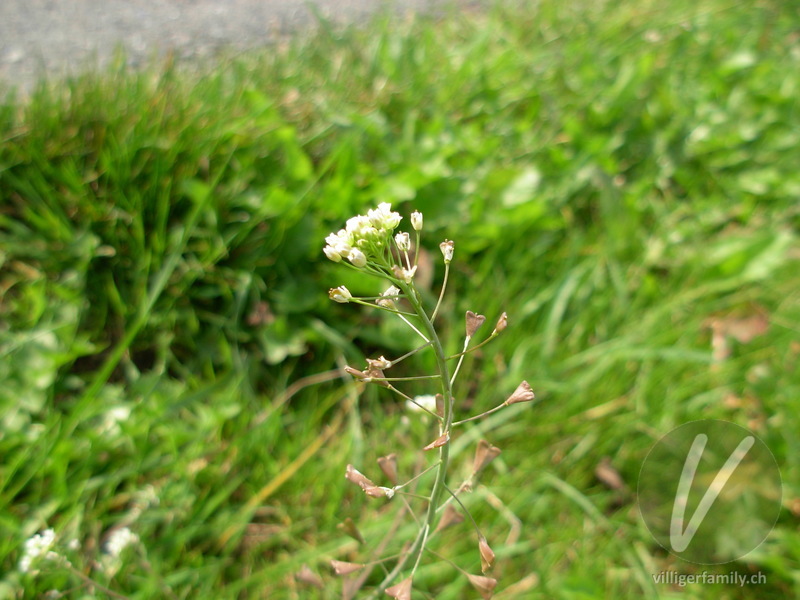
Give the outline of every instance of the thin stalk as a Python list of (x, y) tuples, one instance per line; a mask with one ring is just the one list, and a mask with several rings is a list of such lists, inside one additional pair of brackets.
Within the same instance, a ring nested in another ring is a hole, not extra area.
[(447, 286), (449, 274), (450, 264), (445, 262), (445, 271), (443, 283), (437, 303), (430, 319), (431, 322), (435, 320), (442, 302), (445, 291)]
[(456, 426), (475, 420), (482, 418), (494, 413), (507, 406), (505, 402), (489, 410), (477, 415), (455, 422), (451, 425)]
[(453, 386), (464, 359), (465, 353), (471, 339), (471, 336), (466, 336), (464, 344), (464, 351), (462, 351), (461, 355), (452, 376), (450, 381), (450, 385)]
[(460, 353), (456, 354), (446, 357), (447, 360), (452, 360), (452, 359), (461, 357), (474, 351), (480, 348), (495, 338), (500, 334), (494, 333), (477, 345), (465, 350)]
[(392, 367), (393, 366), (405, 359), (428, 347), (432, 342), (427, 342), (421, 346), (395, 359), (390, 361)]
[(441, 422), (444, 418), (425, 407), (409, 396), (388, 383), (387, 383), (386, 387), (392, 391), (396, 393), (408, 401), (412, 402), (412, 403), (425, 412), (434, 417)]
[[(391, 585), (404, 568), (411, 557), (415, 557), (415, 563), (418, 564), (421, 556), (425, 549), (429, 531), (433, 530), (437, 517), (437, 507), (446, 488), (446, 477), (448, 469), (450, 445), (448, 442), (439, 448), (439, 463), (429, 501), (428, 509), (418, 534), (408, 551), (399, 561), (373, 592), (369, 598), (375, 598)], [(453, 418), (453, 398), (449, 372), (443, 347), (432, 321), (422, 307), (420, 299), (412, 284), (401, 283), (401, 288), (422, 322), (423, 327), (430, 338), (442, 384), (442, 393), (444, 401), (444, 418), (440, 424), (440, 435), (451, 429)]]
[(397, 315), (413, 330), (426, 342), (431, 342), (431, 340), (427, 337), (414, 325), (407, 319), (401, 314)]

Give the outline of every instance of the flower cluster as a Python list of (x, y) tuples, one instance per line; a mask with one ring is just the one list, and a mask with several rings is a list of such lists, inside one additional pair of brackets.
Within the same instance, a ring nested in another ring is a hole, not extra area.
[(326, 245), (323, 250), (326, 256), (335, 262), (340, 262), (344, 257), (357, 267), (364, 267), (367, 263), (368, 259), (382, 252), (386, 245), (387, 238), (399, 224), (402, 218), (397, 212), (392, 212), (390, 203), (382, 203), (375, 209), (369, 210), (367, 215), (358, 215), (349, 219), (346, 223), (346, 227), (326, 237)]
[(52, 549), (56, 540), (56, 536), (53, 529), (46, 529), (42, 533), (36, 534), (27, 540), (24, 545), (23, 555), (19, 562), (18, 568), (21, 573), (29, 573), (34, 562), (41, 558), (48, 560), (56, 560), (58, 556)]

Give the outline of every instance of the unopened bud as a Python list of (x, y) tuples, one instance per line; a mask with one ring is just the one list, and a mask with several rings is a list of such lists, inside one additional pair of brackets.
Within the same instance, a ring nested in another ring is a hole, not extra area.
[(468, 579), (472, 585), (481, 595), (484, 600), (490, 600), (493, 596), (494, 590), (497, 584), (497, 580), (490, 577), (467, 574)]
[(423, 227), (423, 215), (418, 211), (416, 211), (411, 214), (410, 218), (412, 226), (415, 231), (420, 231)]
[(358, 249), (354, 248), (350, 250), (348, 256), (348, 260), (355, 266), (360, 268), (365, 266), (367, 262), (367, 259), (364, 253)]
[(378, 458), (377, 461), (379, 466), (388, 479), (393, 485), (397, 485), (398, 481), (397, 461), (397, 457), (395, 453)]
[(395, 241), (399, 250), (402, 252), (410, 249), (410, 234), (406, 232), (402, 232), (395, 235)]
[(435, 440), (429, 444), (424, 447), (423, 450), (426, 451), (441, 447), (448, 443), (450, 439), (450, 435), (449, 432), (446, 432), (440, 436)]
[(503, 312), (500, 316), (498, 320), (492, 333), (492, 335), (498, 334), (503, 331), (507, 327), (508, 323), (507, 318), (507, 313)]
[(348, 516), (345, 520), (337, 525), (337, 528), (345, 534), (357, 541), (361, 544), (365, 544), (366, 542), (362, 535), (355, 524), (355, 522)]
[(337, 575), (347, 575), (362, 569), (365, 565), (357, 563), (348, 562), (335, 560), (331, 560), (331, 565)]
[(480, 440), (476, 449), (473, 467), (473, 475), (478, 474), (501, 453), (500, 449), (492, 445), (487, 440)]
[(534, 399), (535, 395), (527, 381), (522, 381), (512, 394), (504, 403), (505, 405), (509, 405), (517, 403), (528, 402)]
[(412, 582), (412, 578), (410, 577), (397, 584), (386, 589), (385, 593), (396, 600), (411, 600)]
[(479, 552), (481, 557), (482, 571), (484, 574), (491, 570), (494, 564), (495, 558), (495, 553), (493, 552), (485, 538), (481, 537), (479, 541)]
[(450, 240), (446, 240), (440, 244), (440, 248), (444, 257), (445, 264), (449, 264), (453, 258), (454, 250), (454, 242)]
[(352, 295), (348, 289), (344, 286), (338, 286), (340, 287), (329, 289), (329, 298), (334, 301), (340, 303), (348, 303), (352, 299)]
[(465, 321), (466, 327), (466, 337), (471, 338), (477, 330), (484, 322), (486, 318), (485, 316), (476, 314), (471, 311), (466, 311)]

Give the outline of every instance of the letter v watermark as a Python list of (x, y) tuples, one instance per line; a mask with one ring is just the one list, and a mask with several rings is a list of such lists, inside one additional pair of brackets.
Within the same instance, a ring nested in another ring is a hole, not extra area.
[(688, 547), (711, 507), (733, 473), (755, 442), (754, 436), (746, 436), (731, 454), (706, 491), (685, 529), (683, 527), (686, 508), (690, 491), (698, 466), (703, 454), (708, 438), (706, 434), (698, 434), (695, 438), (687, 456), (680, 478), (673, 508), (672, 517), (670, 524), (670, 543), (674, 551), (682, 552)]

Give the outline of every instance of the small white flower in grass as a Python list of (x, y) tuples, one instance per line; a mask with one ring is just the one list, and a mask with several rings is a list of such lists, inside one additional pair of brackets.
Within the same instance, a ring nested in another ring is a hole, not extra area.
[(436, 397), (433, 395), (418, 395), (413, 399), (413, 403), (410, 399), (406, 401), (406, 408), (409, 412), (416, 413), (425, 413), (425, 409), (434, 413), (436, 412)]
[(418, 211), (416, 211), (411, 214), (411, 220), (412, 226), (415, 231), (420, 231), (423, 227), (423, 215)]
[(139, 537), (127, 527), (122, 527), (112, 531), (105, 544), (104, 549), (109, 556), (115, 558), (119, 557), (128, 546), (138, 543)]
[(408, 251), (410, 248), (410, 237), (409, 233), (405, 232), (400, 233), (396, 234), (395, 239), (397, 246), (400, 251)]
[(33, 536), (26, 541), (23, 548), (23, 555), (19, 562), (18, 567), (19, 571), (23, 573), (31, 572), (31, 568), (37, 560), (41, 559), (48, 560), (57, 560), (59, 555), (51, 550), (57, 538), (53, 529), (47, 529), (42, 532)]
[(352, 295), (348, 289), (344, 286), (338, 286), (340, 287), (329, 289), (329, 298), (334, 301), (340, 303), (348, 303), (352, 299)]

